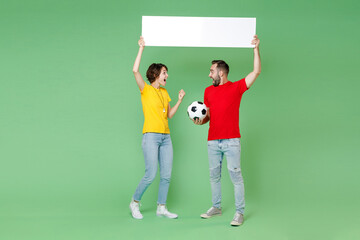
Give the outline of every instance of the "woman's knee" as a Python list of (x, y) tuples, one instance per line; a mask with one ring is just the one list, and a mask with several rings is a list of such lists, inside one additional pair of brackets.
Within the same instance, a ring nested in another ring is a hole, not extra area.
[(157, 173), (153, 174), (155, 173), (145, 173), (145, 175), (143, 179), (144, 181), (150, 184), (151, 183), (155, 180), (156, 174)]

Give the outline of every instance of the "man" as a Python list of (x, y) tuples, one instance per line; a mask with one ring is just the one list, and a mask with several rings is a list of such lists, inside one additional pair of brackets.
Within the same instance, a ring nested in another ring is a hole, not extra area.
[(234, 82), (228, 80), (229, 67), (223, 60), (213, 60), (209, 76), (212, 80), (213, 86), (206, 87), (204, 95), (204, 102), (208, 109), (206, 117), (202, 120), (194, 120), (194, 124), (201, 125), (210, 121), (208, 137), (208, 151), (210, 174), (210, 179), (212, 194), (212, 202), (213, 206), (205, 213), (200, 216), (206, 219), (217, 215), (221, 215), (221, 181), (220, 183), (222, 162), (224, 155), (226, 155), (228, 171), (234, 186), (236, 213), (231, 223), (232, 226), (238, 226), (242, 224), (244, 220), (243, 216), (245, 207), (244, 186), (240, 164), (240, 154), (241, 152), (239, 122), (239, 110), (242, 94), (249, 89), (261, 72), (261, 64), (259, 52), (259, 45), (260, 41), (255, 34), (252, 44), (255, 45), (254, 50), (254, 64), (253, 71), (247, 75), (244, 79)]

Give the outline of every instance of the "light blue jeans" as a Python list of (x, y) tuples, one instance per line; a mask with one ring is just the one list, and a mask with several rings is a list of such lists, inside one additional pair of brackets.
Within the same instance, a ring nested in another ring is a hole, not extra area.
[(142, 140), (142, 147), (144, 156), (145, 164), (145, 175), (141, 180), (133, 196), (133, 200), (140, 201), (143, 195), (146, 190), (156, 177), (157, 170), (159, 164), (160, 174), (160, 180), (158, 196), (158, 204), (166, 204), (167, 197), (170, 181), (172, 168), (173, 156), (173, 151), (172, 142), (169, 134), (153, 133), (144, 133)]
[(231, 180), (234, 186), (235, 203), (236, 211), (243, 214), (245, 208), (244, 187), (243, 178), (241, 172), (240, 161), (241, 149), (240, 138), (233, 138), (229, 139), (214, 140), (208, 141), (208, 151), (210, 174), (210, 179), (212, 194), (212, 202), (214, 207), (220, 208), (221, 204), (221, 171), (223, 159), (224, 155), (225, 155), (227, 162), (227, 166)]

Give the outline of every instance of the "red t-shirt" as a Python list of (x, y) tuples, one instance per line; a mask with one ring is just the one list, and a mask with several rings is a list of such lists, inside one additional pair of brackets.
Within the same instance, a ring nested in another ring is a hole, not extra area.
[(222, 85), (216, 87), (212, 85), (205, 89), (204, 97), (204, 101), (205, 105), (209, 108), (210, 118), (210, 125), (208, 135), (208, 140), (226, 139), (233, 138), (240, 138), (239, 119), (239, 111), (241, 99), (244, 92), (248, 89), (246, 85), (245, 79), (241, 79), (241, 80), (234, 82), (229, 81)]

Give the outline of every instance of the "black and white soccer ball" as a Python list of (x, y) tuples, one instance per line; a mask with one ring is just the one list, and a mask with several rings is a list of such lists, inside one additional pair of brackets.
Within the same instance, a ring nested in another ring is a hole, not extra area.
[(197, 120), (197, 119), (201, 120), (205, 118), (207, 113), (207, 109), (206, 105), (202, 102), (198, 101), (193, 101), (188, 107), (187, 112), (189, 117), (193, 120)]

